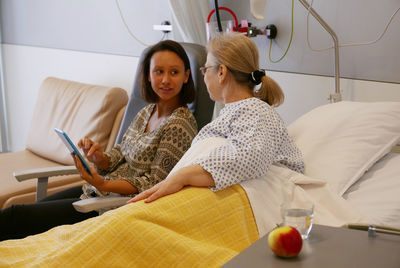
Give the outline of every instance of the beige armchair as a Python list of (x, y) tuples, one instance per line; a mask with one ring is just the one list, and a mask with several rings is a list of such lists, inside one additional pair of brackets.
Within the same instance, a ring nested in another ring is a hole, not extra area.
[[(46, 78), (40, 87), (32, 118), (25, 150), (21, 151), (0, 154), (0, 208), (4, 208), (13, 204), (30, 203), (42, 198), (49, 194), (78, 185), (83, 184), (83, 180), (78, 176), (69, 152), (54, 131), (54, 128), (60, 128), (67, 132), (73, 141), (76, 142), (85, 135), (100, 143), (105, 150), (111, 149), (114, 144), (128, 100), (127, 92), (120, 88), (91, 85), (54, 78)], [(47, 179), (53, 176), (57, 177)]]

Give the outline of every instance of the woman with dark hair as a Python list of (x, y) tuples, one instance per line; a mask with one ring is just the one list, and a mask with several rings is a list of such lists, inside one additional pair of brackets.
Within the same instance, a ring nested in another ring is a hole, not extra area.
[(141, 64), (142, 95), (144, 100), (150, 103), (138, 113), (125, 133), (122, 142), (108, 152), (104, 153), (99, 144), (86, 137), (78, 141), (78, 146), (82, 148), (88, 160), (94, 164), (91, 168), (91, 175), (84, 169), (77, 156), (73, 156), (77, 168), (86, 184), (57, 193), (35, 203), (23, 205), (15, 205), (0, 211), (0, 240), (21, 238), (34, 234), (40, 233), (59, 225), (75, 223), (99, 215), (96, 211), (88, 213), (80, 213), (75, 210), (72, 203), (81, 199), (107, 195), (114, 193), (131, 196), (148, 189), (165, 179), (170, 171), (190, 146), (193, 139), (197, 133), (197, 125), (194, 117), (188, 109), (187, 104), (193, 102), (195, 95), (194, 85), (190, 72), (190, 62), (182, 46), (178, 43), (167, 39), (156, 44), (148, 50)]
[[(151, 59), (153, 55), (160, 51), (169, 51), (174, 53), (183, 61), (185, 73), (188, 69), (190, 73), (190, 62), (188, 57), (183, 47), (178, 43), (174, 41), (170, 40), (166, 40), (158, 43), (151, 48), (145, 55), (141, 65), (141, 81), (142, 79), (141, 93), (144, 100), (149, 103), (155, 103), (158, 101), (159, 97), (153, 88), (151, 81), (149, 77), (151, 69)], [(182, 85), (182, 89), (179, 94), (181, 100), (183, 105), (193, 102), (195, 98), (195, 94), (194, 83), (191, 75), (189, 75), (187, 81)]]

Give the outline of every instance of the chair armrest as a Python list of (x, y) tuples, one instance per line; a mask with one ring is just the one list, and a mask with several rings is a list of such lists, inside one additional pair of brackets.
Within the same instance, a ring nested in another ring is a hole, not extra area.
[(98, 211), (104, 209), (109, 209), (119, 207), (125, 205), (128, 200), (132, 198), (131, 197), (121, 196), (106, 196), (102, 197), (96, 197), (82, 200), (74, 202), (73, 205), (74, 207), (77, 211), (85, 213), (93, 211)]
[(56, 176), (78, 174), (78, 172), (75, 166), (55, 166), (57, 167), (53, 167), (34, 169), (26, 170), (22, 171), (18, 171), (13, 173), (14, 177), (19, 181), (23, 181), (36, 178), (41, 178), (46, 177), (46, 178), (54, 176)]

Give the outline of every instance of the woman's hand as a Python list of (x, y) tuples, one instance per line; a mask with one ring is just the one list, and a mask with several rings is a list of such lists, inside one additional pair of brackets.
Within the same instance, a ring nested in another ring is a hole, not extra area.
[(148, 203), (153, 201), (164, 196), (175, 193), (179, 191), (185, 186), (182, 181), (176, 176), (171, 176), (166, 179), (155, 185), (151, 188), (147, 190), (142, 192), (127, 202), (128, 203), (132, 203), (141, 200), (145, 199), (144, 203), (145, 202)]
[(157, 184), (148, 190), (144, 191), (128, 201), (127, 203), (131, 203), (145, 199), (144, 202), (148, 203), (153, 201), (164, 196), (175, 193), (181, 190), (185, 185), (197, 186), (202, 187), (215, 186), (215, 183), (213, 179), (211, 174), (198, 165), (192, 165), (190, 166), (186, 166), (171, 174), (163, 181)]
[(105, 180), (99, 175), (98, 174), (96, 170), (93, 166), (90, 166), (91, 175), (87, 172), (83, 165), (78, 156), (73, 153), (71, 154), (74, 160), (75, 164), (80, 174), (80, 175), (85, 181), (99, 189), (101, 189), (103, 184), (105, 183)]
[(78, 145), (83, 151), (88, 160), (93, 163), (99, 168), (105, 171), (108, 167), (108, 159), (106, 155), (103, 152), (99, 144), (95, 142), (92, 141), (92, 140), (85, 136), (84, 139), (79, 140)]

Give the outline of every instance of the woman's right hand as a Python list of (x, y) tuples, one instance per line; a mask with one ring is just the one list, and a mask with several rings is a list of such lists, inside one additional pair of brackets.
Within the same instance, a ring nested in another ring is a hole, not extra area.
[(93, 141), (87, 137), (85, 136), (83, 139), (79, 140), (78, 145), (83, 151), (87, 159), (94, 164), (99, 168), (105, 170), (108, 168), (108, 159), (106, 155), (103, 152), (99, 144)]

